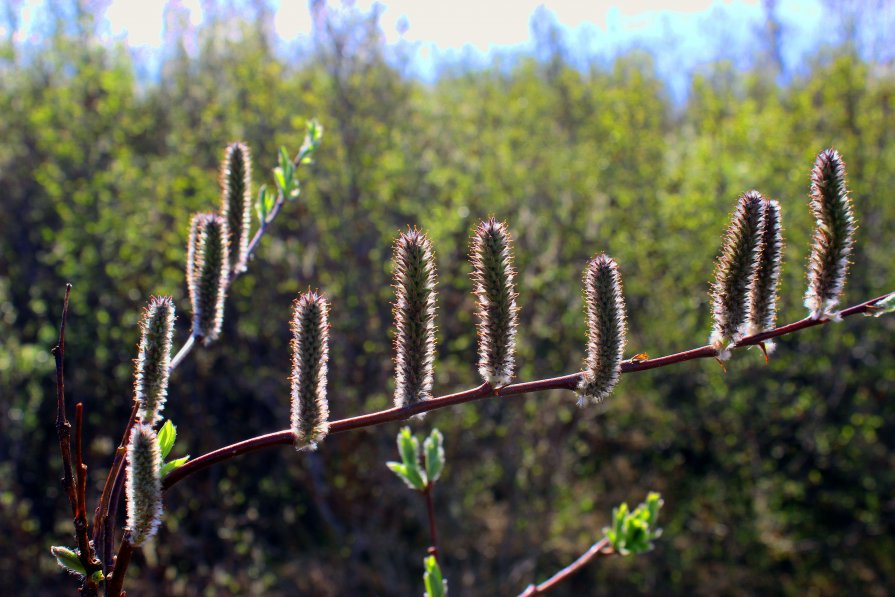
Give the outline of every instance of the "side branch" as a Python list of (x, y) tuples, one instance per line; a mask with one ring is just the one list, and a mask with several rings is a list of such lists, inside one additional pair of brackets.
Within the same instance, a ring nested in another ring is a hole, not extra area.
[[(264, 236), (287, 201), (286, 195), (279, 191), (272, 207), (266, 218), (261, 221), (258, 228), (248, 244), (245, 256), (245, 264), (247, 265)], [(196, 345), (196, 335), (191, 335), (170, 362), (169, 373), (175, 370), (191, 352)], [(227, 278), (227, 290), (233, 284), (237, 277), (244, 273), (245, 269), (233, 269)], [(302, 156), (301, 152), (293, 162), (297, 173), (302, 164)]]
[(518, 597), (528, 597), (548, 592), (582, 569), (594, 559), (599, 556), (611, 555), (615, 553), (611, 548), (606, 549), (609, 545), (609, 539), (605, 537), (593, 545), (583, 554), (571, 564), (558, 572), (545, 582), (537, 585), (531, 585)]
[[(507, 397), (554, 389), (575, 390), (581, 378), (581, 372), (564, 376), (514, 384), (495, 389), (486, 383), (475, 388), (398, 408), (394, 408), (331, 422), (329, 434), (339, 433), (407, 419), (421, 413), (491, 397)], [(216, 463), (226, 461), (238, 456), (278, 445), (293, 446), (294, 438), (290, 429), (248, 439), (205, 454), (188, 462), (171, 472), (163, 481), (163, 489), (166, 490), (181, 480)], [(622, 363), (622, 373), (631, 373), (664, 367), (690, 360), (717, 357), (718, 351), (709, 345), (653, 359), (637, 360), (631, 359)], [(735, 348), (759, 345), (764, 341), (812, 327), (829, 323), (831, 319), (816, 319), (807, 318), (758, 334), (746, 337), (736, 343)], [(894, 294), (889, 293), (842, 310), (839, 315), (844, 318), (860, 314), (870, 314), (877, 310), (876, 305)]]

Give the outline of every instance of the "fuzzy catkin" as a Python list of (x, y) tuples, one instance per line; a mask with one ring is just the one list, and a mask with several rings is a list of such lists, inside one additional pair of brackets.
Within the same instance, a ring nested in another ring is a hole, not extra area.
[(251, 168), (251, 154), (248, 146), (240, 142), (228, 145), (222, 165), (220, 178), (222, 191), (221, 215), (227, 220), (230, 236), (229, 259), (233, 273), (246, 270), (246, 258), (250, 234), (252, 213), (251, 200), (252, 177)]
[[(764, 214), (764, 225), (759, 260), (754, 272), (750, 292), (750, 299), (747, 335), (754, 335), (774, 328), (776, 321), (777, 290), (782, 263), (783, 247), (782, 222), (780, 204), (775, 200), (764, 200), (762, 207)], [(772, 346), (772, 342), (766, 342), (767, 346)]]
[(764, 232), (764, 211), (761, 204), (765, 201), (758, 191), (752, 190), (740, 196), (725, 237), (721, 252), (716, 263), (715, 278), (712, 288), (713, 328), (710, 338), (711, 345), (718, 350), (720, 359), (724, 360), (730, 357), (729, 348), (745, 335), (749, 308), (749, 300), (755, 272), (761, 257), (762, 239)]
[(852, 204), (848, 194), (845, 164), (840, 154), (835, 149), (826, 149), (817, 156), (811, 175), (810, 207), (816, 222), (808, 268), (808, 285), (804, 303), (813, 319), (838, 316), (834, 309), (838, 304), (846, 282), (850, 256), (853, 246), (856, 227)]
[(602, 253), (590, 261), (584, 275), (585, 304), (588, 336), (587, 353), (581, 381), (578, 386), (579, 406), (589, 402), (597, 404), (610, 395), (620, 378), (621, 368), (626, 341), (626, 309), (621, 276), (616, 262), (610, 257)]
[(127, 454), (126, 498), (127, 502), (127, 527), (131, 533), (131, 542), (135, 545), (139, 545), (155, 534), (160, 524), (162, 511), (162, 497), (160, 471), (161, 461), (160, 449), (156, 433), (150, 425), (136, 424), (131, 431)]
[(143, 423), (153, 426), (161, 419), (160, 413), (166, 401), (173, 334), (175, 309), (172, 297), (152, 297), (140, 322), (141, 336), (135, 368), (135, 399), (139, 406), (137, 417)]
[(396, 334), (395, 342), (396, 384), (394, 402), (397, 407), (404, 407), (431, 398), (434, 372), (436, 289), (436, 270), (430, 241), (426, 235), (417, 229), (409, 229), (400, 235), (394, 246), (394, 285), (396, 296), (394, 307)]
[(303, 293), (295, 302), (291, 327), (294, 336), (291, 343), (292, 353), (291, 397), (291, 426), (297, 448), (313, 447), (327, 435), (329, 427), (329, 410), (326, 392), (327, 380), (328, 345), (328, 305), (326, 300), (316, 292)]
[(484, 380), (493, 386), (498, 387), (508, 384), (514, 375), (515, 339), (517, 328), (517, 295), (515, 291), (512, 249), (512, 241), (505, 223), (492, 219), (479, 223), (473, 235), (470, 257), (473, 268), (472, 276), (477, 303), (476, 313), (478, 321), (479, 372)]
[(217, 338), (221, 330), (229, 271), (228, 243), (229, 235), (226, 219), (216, 214), (198, 214), (193, 217), (191, 228), (187, 270), (190, 297), (193, 311), (193, 336), (203, 339), (206, 346)]

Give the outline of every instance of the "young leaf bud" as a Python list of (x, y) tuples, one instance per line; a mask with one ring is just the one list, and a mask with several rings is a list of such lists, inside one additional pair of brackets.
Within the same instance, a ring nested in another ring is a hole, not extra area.
[(403, 407), (431, 398), (435, 347), (436, 271), (430, 241), (426, 235), (417, 229), (410, 229), (400, 235), (394, 246), (394, 283), (396, 298), (393, 310), (396, 328), (395, 348), (396, 352), (396, 387), (394, 399), (396, 407)]
[(193, 217), (191, 228), (187, 269), (189, 292), (193, 310), (193, 335), (204, 340), (206, 346), (218, 337), (222, 324), (226, 291), (229, 271), (228, 244), (229, 235), (226, 220), (217, 214), (198, 214)]
[(70, 574), (78, 576), (86, 576), (86, 571), (80, 559), (80, 554), (79, 550), (62, 546), (51, 546), (50, 550), (56, 560), (57, 564)]
[(301, 295), (294, 303), (294, 313), (291, 325), (293, 336), (291, 344), (293, 356), (291, 382), (292, 387), (291, 406), (291, 425), (296, 445), (299, 449), (308, 447), (312, 448), (328, 434), (328, 423), (329, 411), (326, 393), (328, 350), (328, 305), (325, 299), (315, 292), (308, 292)]
[(479, 371), (485, 381), (496, 387), (507, 385), (513, 377), (514, 368), (515, 339), (517, 324), (517, 312), (511, 239), (505, 223), (496, 221), (492, 218), (479, 224), (473, 235), (470, 260), (473, 266), (474, 293), (478, 300), (476, 313), (478, 320)]
[(810, 317), (814, 319), (837, 318), (834, 310), (838, 303), (846, 281), (850, 255), (852, 250), (856, 225), (851, 201), (848, 195), (845, 162), (836, 150), (826, 149), (817, 156), (812, 172), (811, 183), (810, 208), (816, 220), (816, 225), (808, 269), (808, 288), (805, 295), (805, 305), (810, 311)]
[[(764, 215), (764, 226), (759, 261), (754, 272), (751, 287), (747, 335), (754, 335), (774, 328), (776, 320), (777, 289), (782, 262), (783, 242), (780, 203), (775, 200), (765, 200), (762, 204)], [(766, 349), (773, 346), (773, 342), (765, 342)]]
[(581, 381), (578, 387), (579, 405), (584, 405), (589, 401), (594, 404), (599, 403), (610, 394), (619, 381), (626, 340), (626, 308), (623, 294), (622, 281), (616, 262), (606, 254), (600, 254), (590, 261), (584, 274), (585, 296), (588, 335), (587, 354)]
[(229, 257), (233, 272), (245, 271), (251, 224), (251, 191), (252, 183), (250, 150), (244, 143), (231, 143), (226, 149), (220, 176), (222, 191), (221, 215), (226, 218), (231, 236)]
[(127, 527), (132, 535), (132, 544), (139, 545), (155, 534), (160, 523), (162, 511), (162, 498), (160, 473), (161, 457), (156, 433), (150, 425), (138, 424), (132, 428), (127, 454), (126, 498), (127, 502)]
[(166, 400), (171, 354), (175, 310), (172, 297), (152, 297), (140, 323), (141, 335), (135, 367), (135, 399), (139, 405), (138, 420), (153, 427), (161, 418), (160, 413)]
[(716, 264), (714, 283), (712, 287), (713, 325), (710, 342), (719, 352), (718, 359), (725, 360), (730, 356), (729, 347), (743, 337), (746, 329), (752, 283), (761, 256), (762, 240), (764, 233), (764, 219), (763, 198), (759, 192), (752, 190), (740, 196), (725, 237), (721, 252)]

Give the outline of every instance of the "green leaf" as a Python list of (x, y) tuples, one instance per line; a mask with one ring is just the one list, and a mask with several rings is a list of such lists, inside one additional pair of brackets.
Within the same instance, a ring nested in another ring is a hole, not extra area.
[(447, 594), (447, 584), (444, 580), (439, 566), (437, 560), (434, 556), (427, 556), (424, 560), (424, 575), (425, 597), (445, 597)]
[(280, 167), (274, 168), (274, 175), (278, 189), (282, 193), (285, 195), (288, 192), (286, 184), (286, 180), (285, 176), (284, 169)]
[(430, 484), (434, 483), (439, 479), (444, 467), (445, 461), (445, 455), (443, 445), (443, 437), (441, 433), (438, 429), (433, 429), (430, 435), (424, 442), (424, 449), (426, 473)]
[(895, 312), (895, 293), (893, 293), (876, 304), (871, 312), (874, 316), (879, 317), (888, 313)]
[(164, 460), (170, 452), (176, 440), (176, 428), (170, 420), (166, 420), (166, 421), (158, 433), (158, 440), (161, 457)]
[(280, 167), (284, 173), (288, 172), (289, 166), (292, 162), (289, 156), (288, 152), (284, 146), (279, 147), (279, 161)]
[(400, 478), (410, 489), (414, 490), (418, 489), (416, 482), (408, 473), (408, 469), (403, 463), (393, 462), (387, 462), (386, 466)]
[(81, 575), (85, 575), (86, 571), (81, 562), (77, 551), (63, 546), (51, 546), (51, 552), (56, 559), (58, 565), (70, 573)]
[(269, 199), (269, 196), (266, 185), (262, 185), (259, 190), (258, 201), (257, 199), (256, 208), (261, 223), (265, 222), (272, 207), (272, 198)]
[(411, 433), (409, 428), (405, 427), (399, 433), (397, 437), (398, 448), (405, 468), (405, 474), (410, 485), (415, 489), (420, 491), (424, 491), (427, 485), (426, 472), (420, 468), (420, 450), (419, 441)]
[(189, 455), (167, 462), (163, 464), (160, 470), (160, 476), (162, 479), (168, 474), (172, 471), (178, 468), (187, 462), (189, 458)]
[(100, 570), (96, 570), (91, 577), (92, 581), (97, 583), (102, 582), (104, 582), (105, 578), (102, 571)]

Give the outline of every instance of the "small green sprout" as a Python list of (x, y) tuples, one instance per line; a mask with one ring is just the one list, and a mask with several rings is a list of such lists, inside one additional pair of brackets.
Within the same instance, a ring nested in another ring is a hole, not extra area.
[(424, 597), (445, 597), (447, 594), (447, 583), (443, 578), (437, 559), (431, 555), (424, 558), (424, 565), (425, 569), (423, 578), (425, 589)]
[(644, 503), (640, 504), (633, 512), (629, 512), (627, 504), (623, 503), (613, 510), (613, 525), (604, 529), (604, 533), (609, 540), (614, 550), (620, 555), (638, 554), (651, 550), (653, 546), (652, 541), (661, 535), (661, 529), (656, 527), (658, 514), (664, 502), (658, 493), (651, 492)]
[(402, 479), (410, 489), (423, 492), (430, 488), (440, 477), (444, 467), (445, 459), (442, 434), (436, 428), (422, 443), (422, 455), (420, 450), (421, 444), (419, 439), (412, 434), (409, 427), (401, 428), (397, 438), (398, 449), (402, 462), (390, 462), (386, 463), (389, 469)]

